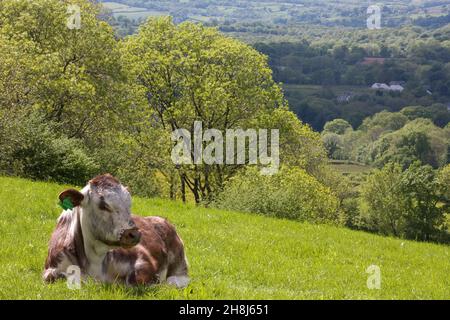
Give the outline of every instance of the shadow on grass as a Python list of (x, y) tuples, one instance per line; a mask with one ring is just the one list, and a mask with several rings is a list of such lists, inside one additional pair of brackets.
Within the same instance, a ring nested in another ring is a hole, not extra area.
[(164, 285), (153, 285), (149, 286), (143, 285), (137, 285), (139, 286), (129, 287), (125, 287), (124, 290), (127, 296), (136, 297), (141, 297), (146, 296), (157, 297), (162, 291), (165, 287)]
[(177, 288), (162, 284), (149, 285), (127, 286), (123, 284), (116, 283), (112, 284), (104, 284), (100, 284), (101, 290), (109, 293), (114, 294), (119, 292), (123, 295), (131, 299), (146, 298), (152, 298), (157, 299), (161, 296), (167, 296), (167, 293), (171, 291), (177, 291)]

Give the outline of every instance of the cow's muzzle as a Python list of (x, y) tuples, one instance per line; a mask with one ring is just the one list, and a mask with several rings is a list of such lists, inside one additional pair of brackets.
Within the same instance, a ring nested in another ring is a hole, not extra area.
[(127, 248), (132, 247), (136, 245), (140, 242), (141, 237), (141, 233), (137, 228), (133, 228), (131, 229), (127, 229), (122, 232), (119, 241), (121, 246)]

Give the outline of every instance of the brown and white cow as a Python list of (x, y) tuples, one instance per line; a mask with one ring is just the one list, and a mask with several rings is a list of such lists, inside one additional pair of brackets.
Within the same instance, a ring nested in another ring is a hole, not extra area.
[(139, 217), (130, 214), (131, 198), (129, 191), (113, 176), (106, 174), (97, 177), (90, 181), (87, 186), (80, 191), (69, 189), (59, 195), (61, 202), (68, 197), (75, 208), (63, 211), (58, 220), (56, 228), (51, 237), (43, 277), (46, 282), (52, 282), (59, 278), (65, 278), (68, 266), (75, 265), (79, 267), (83, 276), (90, 276), (100, 281), (109, 283), (120, 282), (128, 285), (161, 283), (165, 281), (178, 287), (184, 287), (189, 283), (187, 261), (185, 255), (183, 242), (172, 225), (165, 219), (158, 217)]

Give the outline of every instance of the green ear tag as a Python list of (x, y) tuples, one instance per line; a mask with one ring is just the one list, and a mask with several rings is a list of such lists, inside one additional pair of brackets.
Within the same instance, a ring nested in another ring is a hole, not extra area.
[(74, 206), (70, 198), (66, 198), (62, 201), (60, 201), (59, 205), (65, 210), (73, 209), (74, 207)]

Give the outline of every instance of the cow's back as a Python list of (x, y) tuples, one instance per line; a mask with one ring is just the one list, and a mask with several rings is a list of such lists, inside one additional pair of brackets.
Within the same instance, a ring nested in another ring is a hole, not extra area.
[(167, 277), (181, 275), (187, 275), (187, 263), (185, 255), (183, 242), (179, 236), (175, 228), (168, 220), (161, 217), (154, 216), (144, 217), (133, 216), (133, 219), (142, 234), (141, 244), (154, 255), (159, 255), (163, 264), (163, 259), (166, 259), (167, 265)]

